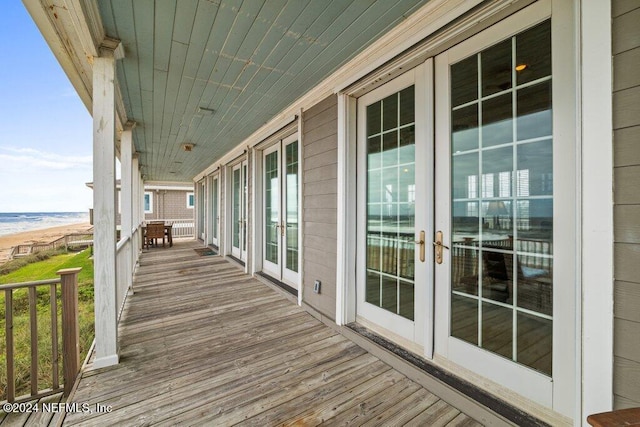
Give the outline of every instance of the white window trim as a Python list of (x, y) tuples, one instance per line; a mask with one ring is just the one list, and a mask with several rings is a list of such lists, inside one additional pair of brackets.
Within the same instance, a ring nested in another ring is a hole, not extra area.
[[(189, 209), (194, 209), (195, 207), (195, 193), (193, 192), (187, 192), (186, 195), (186, 208)], [(189, 198), (192, 197), (193, 197), (193, 202), (191, 205)]]
[[(154, 196), (153, 192), (149, 191), (145, 191), (143, 197), (146, 197), (148, 193), (149, 197), (149, 209), (144, 209), (144, 213), (147, 214), (152, 214), (153, 212), (153, 204), (154, 206), (153, 200), (153, 196)], [(143, 209), (144, 207), (144, 199), (143, 201)]]

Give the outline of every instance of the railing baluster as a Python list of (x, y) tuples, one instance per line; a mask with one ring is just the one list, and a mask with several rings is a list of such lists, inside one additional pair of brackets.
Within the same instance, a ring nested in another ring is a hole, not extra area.
[(6, 323), (5, 327), (6, 331), (6, 355), (7, 377), (7, 401), (12, 403), (15, 399), (15, 388), (14, 367), (13, 322), (13, 290), (7, 289), (5, 292), (5, 317)]
[(55, 389), (59, 388), (59, 359), (58, 344), (57, 301), (56, 294), (57, 286), (54, 284), (50, 286), (50, 297), (51, 319), (51, 329), (52, 351), (52, 388)]
[(31, 338), (31, 368), (30, 372), (31, 394), (32, 396), (38, 394), (38, 341), (37, 326), (36, 287), (29, 287), (28, 293), (29, 299), (30, 324)]

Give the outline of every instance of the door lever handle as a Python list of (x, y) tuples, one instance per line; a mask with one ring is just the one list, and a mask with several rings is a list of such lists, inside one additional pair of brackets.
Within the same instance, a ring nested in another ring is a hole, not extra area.
[(433, 244), (435, 248), (435, 260), (437, 264), (442, 264), (443, 260), (443, 249), (445, 249), (449, 250), (449, 247), (443, 244), (443, 235), (442, 231), (437, 231), (436, 233), (435, 240)]
[(420, 245), (419, 254), (421, 263), (425, 261), (425, 231), (421, 231), (419, 235), (419, 240), (414, 241), (415, 245)]

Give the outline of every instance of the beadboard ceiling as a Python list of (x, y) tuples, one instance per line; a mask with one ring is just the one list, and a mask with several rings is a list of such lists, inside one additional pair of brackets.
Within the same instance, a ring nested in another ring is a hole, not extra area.
[[(275, 116), (423, 4), (427, 0), (220, 0), (99, 0), (98, 5), (106, 35), (122, 40), (126, 57), (117, 63), (117, 77), (128, 118), (137, 122), (134, 132), (134, 141), (147, 181), (189, 181)], [(191, 153), (181, 150), (182, 143), (196, 144)]]

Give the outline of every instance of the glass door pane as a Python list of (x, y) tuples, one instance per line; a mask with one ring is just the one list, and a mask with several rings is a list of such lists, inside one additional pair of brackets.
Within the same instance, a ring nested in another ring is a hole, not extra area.
[(415, 138), (414, 85), (366, 107), (366, 159), (367, 164), (366, 239), (366, 276), (365, 301), (410, 320), (414, 320), (414, 269), (415, 203), (416, 199), (415, 184)]
[(264, 166), (264, 180), (265, 192), (264, 196), (265, 210), (265, 222), (264, 226), (265, 244), (265, 260), (277, 264), (278, 262), (280, 233), (279, 228), (279, 207), (280, 203), (279, 190), (280, 186), (279, 177), (279, 151), (277, 150), (265, 155)]
[(294, 272), (298, 272), (298, 181), (299, 177), (298, 166), (298, 142), (296, 141), (285, 146), (285, 168), (286, 172), (285, 191), (285, 195), (286, 199), (284, 208), (286, 213), (286, 239), (285, 246), (286, 250), (285, 259), (285, 268)]
[(217, 245), (218, 234), (219, 212), (218, 213), (219, 208), (218, 203), (219, 203), (218, 198), (218, 179), (217, 177), (212, 180), (213, 189), (212, 190), (212, 217), (211, 219), (213, 223), (212, 232), (212, 237)]
[(240, 177), (241, 171), (239, 167), (233, 170), (232, 175), (232, 197), (233, 201), (232, 212), (233, 216), (232, 231), (232, 244), (234, 248), (240, 248), (240, 229), (241, 219), (240, 215), (241, 207), (241, 181)]
[(248, 190), (248, 168), (247, 161), (242, 162), (242, 191), (241, 216), (242, 243), (242, 259), (246, 259), (247, 237), (247, 227), (246, 214), (247, 210)]
[(550, 376), (552, 372), (553, 232), (553, 146), (551, 84), (551, 39), (550, 20), (534, 27), (450, 66), (451, 122), (451, 307), (450, 330), (452, 336), (539, 371)]

